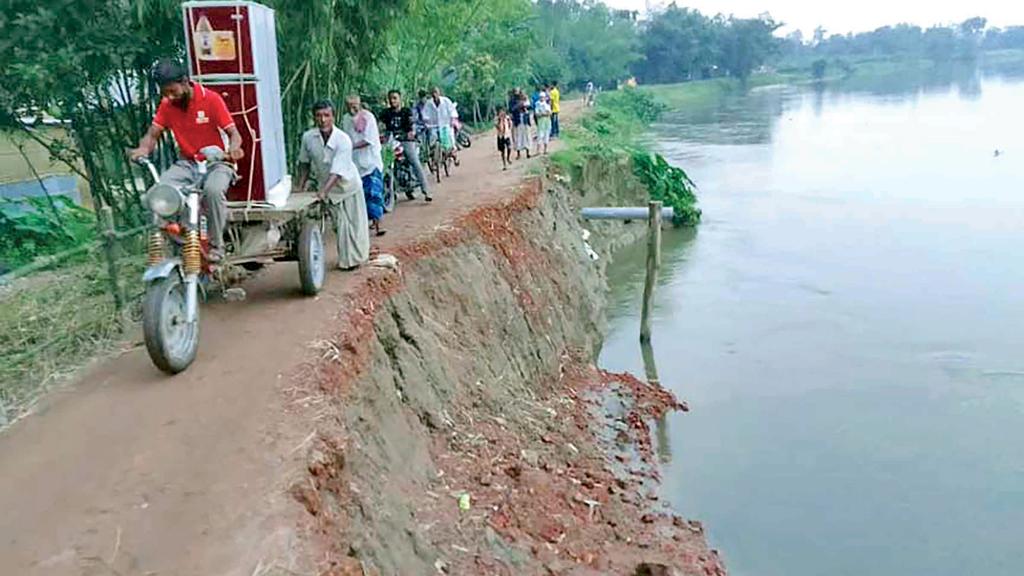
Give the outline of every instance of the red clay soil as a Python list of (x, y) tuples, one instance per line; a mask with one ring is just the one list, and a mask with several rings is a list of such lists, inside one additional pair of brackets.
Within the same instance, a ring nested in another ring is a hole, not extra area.
[[(701, 525), (656, 508), (658, 498), (651, 471), (656, 469), (647, 422), (681, 406), (666, 390), (642, 383), (631, 376), (598, 371), (574, 359), (567, 364), (562, 375), (535, 404), (533, 417), (546, 423), (535, 435), (513, 434), (501, 420), (477, 420), (471, 431), (477, 436), (473, 442), (458, 441), (458, 431), (438, 440), (434, 448), (446, 474), (436, 480), (436, 505), (424, 512), (422, 522), (449, 528), (435, 529), (434, 540), (446, 541), (457, 553), (460, 548), (477, 552), (456, 554), (443, 570), (451, 574), (515, 574), (528, 573), (487, 540), (488, 528), (516, 547), (525, 548), (547, 574), (626, 574), (645, 573), (723, 575), (727, 572), (715, 552), (707, 550)], [(624, 417), (629, 424), (618, 439), (600, 442), (595, 429), (609, 426), (622, 415), (605, 411), (603, 398), (612, 393), (629, 407)], [(471, 510), (460, 511), (453, 496), (463, 491), (471, 494)], [(623, 464), (608, 457), (632, 446), (640, 448), (635, 457), (622, 456)], [(473, 535), (484, 534), (484, 542), (473, 542)], [(555, 412), (561, 417), (543, 418)]]
[[(537, 264), (542, 255), (531, 249), (522, 232), (513, 225), (513, 216), (518, 212), (536, 207), (538, 196), (542, 191), (542, 179), (535, 177), (529, 179), (510, 193), (508, 198), (475, 209), (455, 219), (452, 224), (423, 239), (403, 244), (391, 252), (406, 266), (419, 259), (436, 255), (465, 241), (468, 236), (477, 237), (502, 254), (513, 270), (502, 269), (510, 283), (516, 285), (516, 275), (509, 272), (520, 272), (526, 267)], [(316, 378), (323, 392), (333, 394), (344, 392), (346, 386), (359, 378), (367, 364), (368, 345), (372, 339), (374, 317), (387, 298), (401, 289), (401, 275), (388, 274), (366, 278), (360, 290), (351, 294), (345, 307), (348, 311), (339, 324), (346, 328), (334, 337), (341, 353), (338, 362), (316, 363), (319, 374)], [(520, 305), (529, 312), (535, 314), (539, 313), (527, 290), (517, 290)]]

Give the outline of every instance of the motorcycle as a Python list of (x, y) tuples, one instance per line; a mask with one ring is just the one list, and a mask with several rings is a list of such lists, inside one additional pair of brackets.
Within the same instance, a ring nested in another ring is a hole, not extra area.
[(142, 309), (142, 318), (145, 345), (154, 365), (171, 375), (182, 372), (194, 361), (199, 345), (200, 291), (205, 295), (207, 287), (216, 285), (237, 299), (244, 299), (244, 290), (233, 287), (248, 276), (248, 272), (275, 261), (297, 261), (302, 292), (313, 296), (322, 288), (326, 270), (323, 236), (329, 214), (328, 203), (320, 200), (312, 193), (294, 193), (283, 207), (246, 203), (242, 206), (228, 206), (226, 255), (218, 262), (212, 262), (209, 257), (210, 247), (205, 215), (200, 205), (203, 183), (211, 163), (225, 163), (225, 154), (219, 147), (211, 146), (202, 149), (196, 159), (196, 168), (201, 177), (196, 184), (180, 187), (160, 183), (156, 167), (146, 158), (138, 159), (137, 163), (147, 169), (154, 183), (145, 193), (144, 202), (152, 213), (154, 229), (149, 235), (147, 245), (147, 266), (143, 275), (145, 287)]
[(461, 149), (465, 149), (471, 147), (472, 143), (469, 130), (463, 124), (459, 118), (454, 118), (452, 124), (455, 136), (457, 146)]
[(389, 212), (394, 209), (398, 194), (404, 194), (408, 200), (414, 200), (416, 191), (420, 185), (411, 164), (406, 158), (403, 143), (390, 135), (385, 143), (386, 154), (388, 158), (385, 162), (387, 169), (384, 176), (385, 184), (385, 210)]

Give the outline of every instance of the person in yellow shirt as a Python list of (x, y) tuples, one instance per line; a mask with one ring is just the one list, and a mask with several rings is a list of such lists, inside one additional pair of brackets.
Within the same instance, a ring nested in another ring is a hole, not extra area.
[(551, 138), (558, 138), (560, 130), (559, 125), (560, 99), (560, 93), (557, 81), (553, 81), (549, 92), (551, 109)]

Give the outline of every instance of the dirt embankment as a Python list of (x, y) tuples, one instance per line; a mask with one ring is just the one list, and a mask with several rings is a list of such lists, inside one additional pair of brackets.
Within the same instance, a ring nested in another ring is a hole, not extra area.
[[(655, 496), (658, 473), (647, 425), (665, 412), (683, 407), (667, 392), (629, 376), (604, 373), (590, 366), (604, 327), (604, 259), (594, 263), (588, 256), (576, 210), (587, 198), (554, 180), (532, 179), (502, 203), (476, 209), (426, 240), (400, 248), (401, 271), (374, 274), (346, 309), (351, 310), (334, 336), (316, 343), (320, 354), (288, 392), (305, 417), (317, 423), (316, 433), (303, 445), (305, 469), (296, 471), (290, 485), (307, 559), (291, 569), (322, 574), (725, 574), (717, 554), (707, 548), (700, 524), (674, 516)], [(609, 243), (594, 246), (607, 254)]]

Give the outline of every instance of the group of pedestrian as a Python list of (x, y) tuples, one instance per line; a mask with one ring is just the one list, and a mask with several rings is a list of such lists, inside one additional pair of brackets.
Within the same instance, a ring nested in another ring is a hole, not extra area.
[[(379, 237), (387, 232), (380, 226), (385, 210), (382, 140), (378, 119), (355, 93), (347, 97), (340, 128), (337, 123), (335, 104), (328, 98), (312, 105), (313, 127), (302, 134), (294, 190), (303, 193), (311, 178), (316, 181), (318, 198), (328, 202), (336, 226), (338, 267), (350, 271), (369, 259), (371, 230)], [(181, 184), (194, 182), (202, 178), (192, 166), (203, 146), (223, 146), (221, 132), (228, 134), (227, 158), (236, 161), (243, 157), (241, 137), (220, 95), (191, 81), (180, 63), (162, 62), (155, 75), (164, 97), (151, 126), (129, 156), (134, 160), (152, 153), (163, 130), (172, 129), (183, 159), (162, 175), (162, 181)], [(456, 105), (436, 87), (429, 93), (419, 91), (419, 100), (413, 108), (404, 105), (399, 90), (388, 92), (388, 107), (380, 114), (386, 136), (394, 137), (401, 144), (406, 162), (410, 163), (426, 202), (433, 200), (420, 160), (418, 145), (438, 145), (455, 159), (458, 114)], [(539, 85), (531, 96), (518, 87), (509, 93), (508, 107), (499, 107), (496, 123), (498, 148), (506, 171), (512, 160), (511, 154), (531, 156), (531, 145), (535, 145), (537, 154), (546, 154), (550, 139), (559, 135), (560, 94), (557, 82)], [(219, 261), (224, 255), (224, 229), (227, 218), (225, 194), (235, 174), (228, 163), (215, 164), (204, 184), (204, 200), (210, 215), (211, 261)], [(214, 122), (190, 122), (192, 118), (214, 118)]]
[(558, 86), (558, 81), (538, 85), (532, 95), (528, 95), (523, 89), (517, 87), (510, 91), (507, 106), (499, 106), (495, 123), (498, 150), (502, 160), (503, 169), (507, 170), (512, 161), (511, 154), (514, 149), (518, 160), (525, 151), (527, 159), (531, 157), (531, 144), (535, 146), (535, 154), (547, 154), (550, 139), (559, 137), (559, 117), (561, 96)]
[[(377, 117), (365, 106), (358, 94), (346, 97), (346, 114), (342, 117), (340, 129), (336, 124), (334, 103), (325, 99), (314, 104), (312, 111), (315, 126), (303, 134), (299, 152), (296, 191), (304, 191), (311, 174), (318, 184), (317, 193), (321, 200), (329, 200), (336, 229), (339, 268), (351, 271), (369, 258), (369, 231), (381, 237), (387, 232), (380, 226), (384, 213), (384, 165), (382, 151), (382, 139)], [(420, 162), (419, 145), (437, 143), (444, 148), (454, 150), (455, 135), (452, 128), (458, 112), (455, 106), (436, 86), (428, 98), (425, 91), (419, 91), (420, 98), (414, 109), (404, 105), (400, 90), (391, 90), (388, 94), (388, 106), (379, 116), (386, 135), (401, 143), (405, 160), (410, 164), (426, 202), (432, 201), (428, 180)]]

